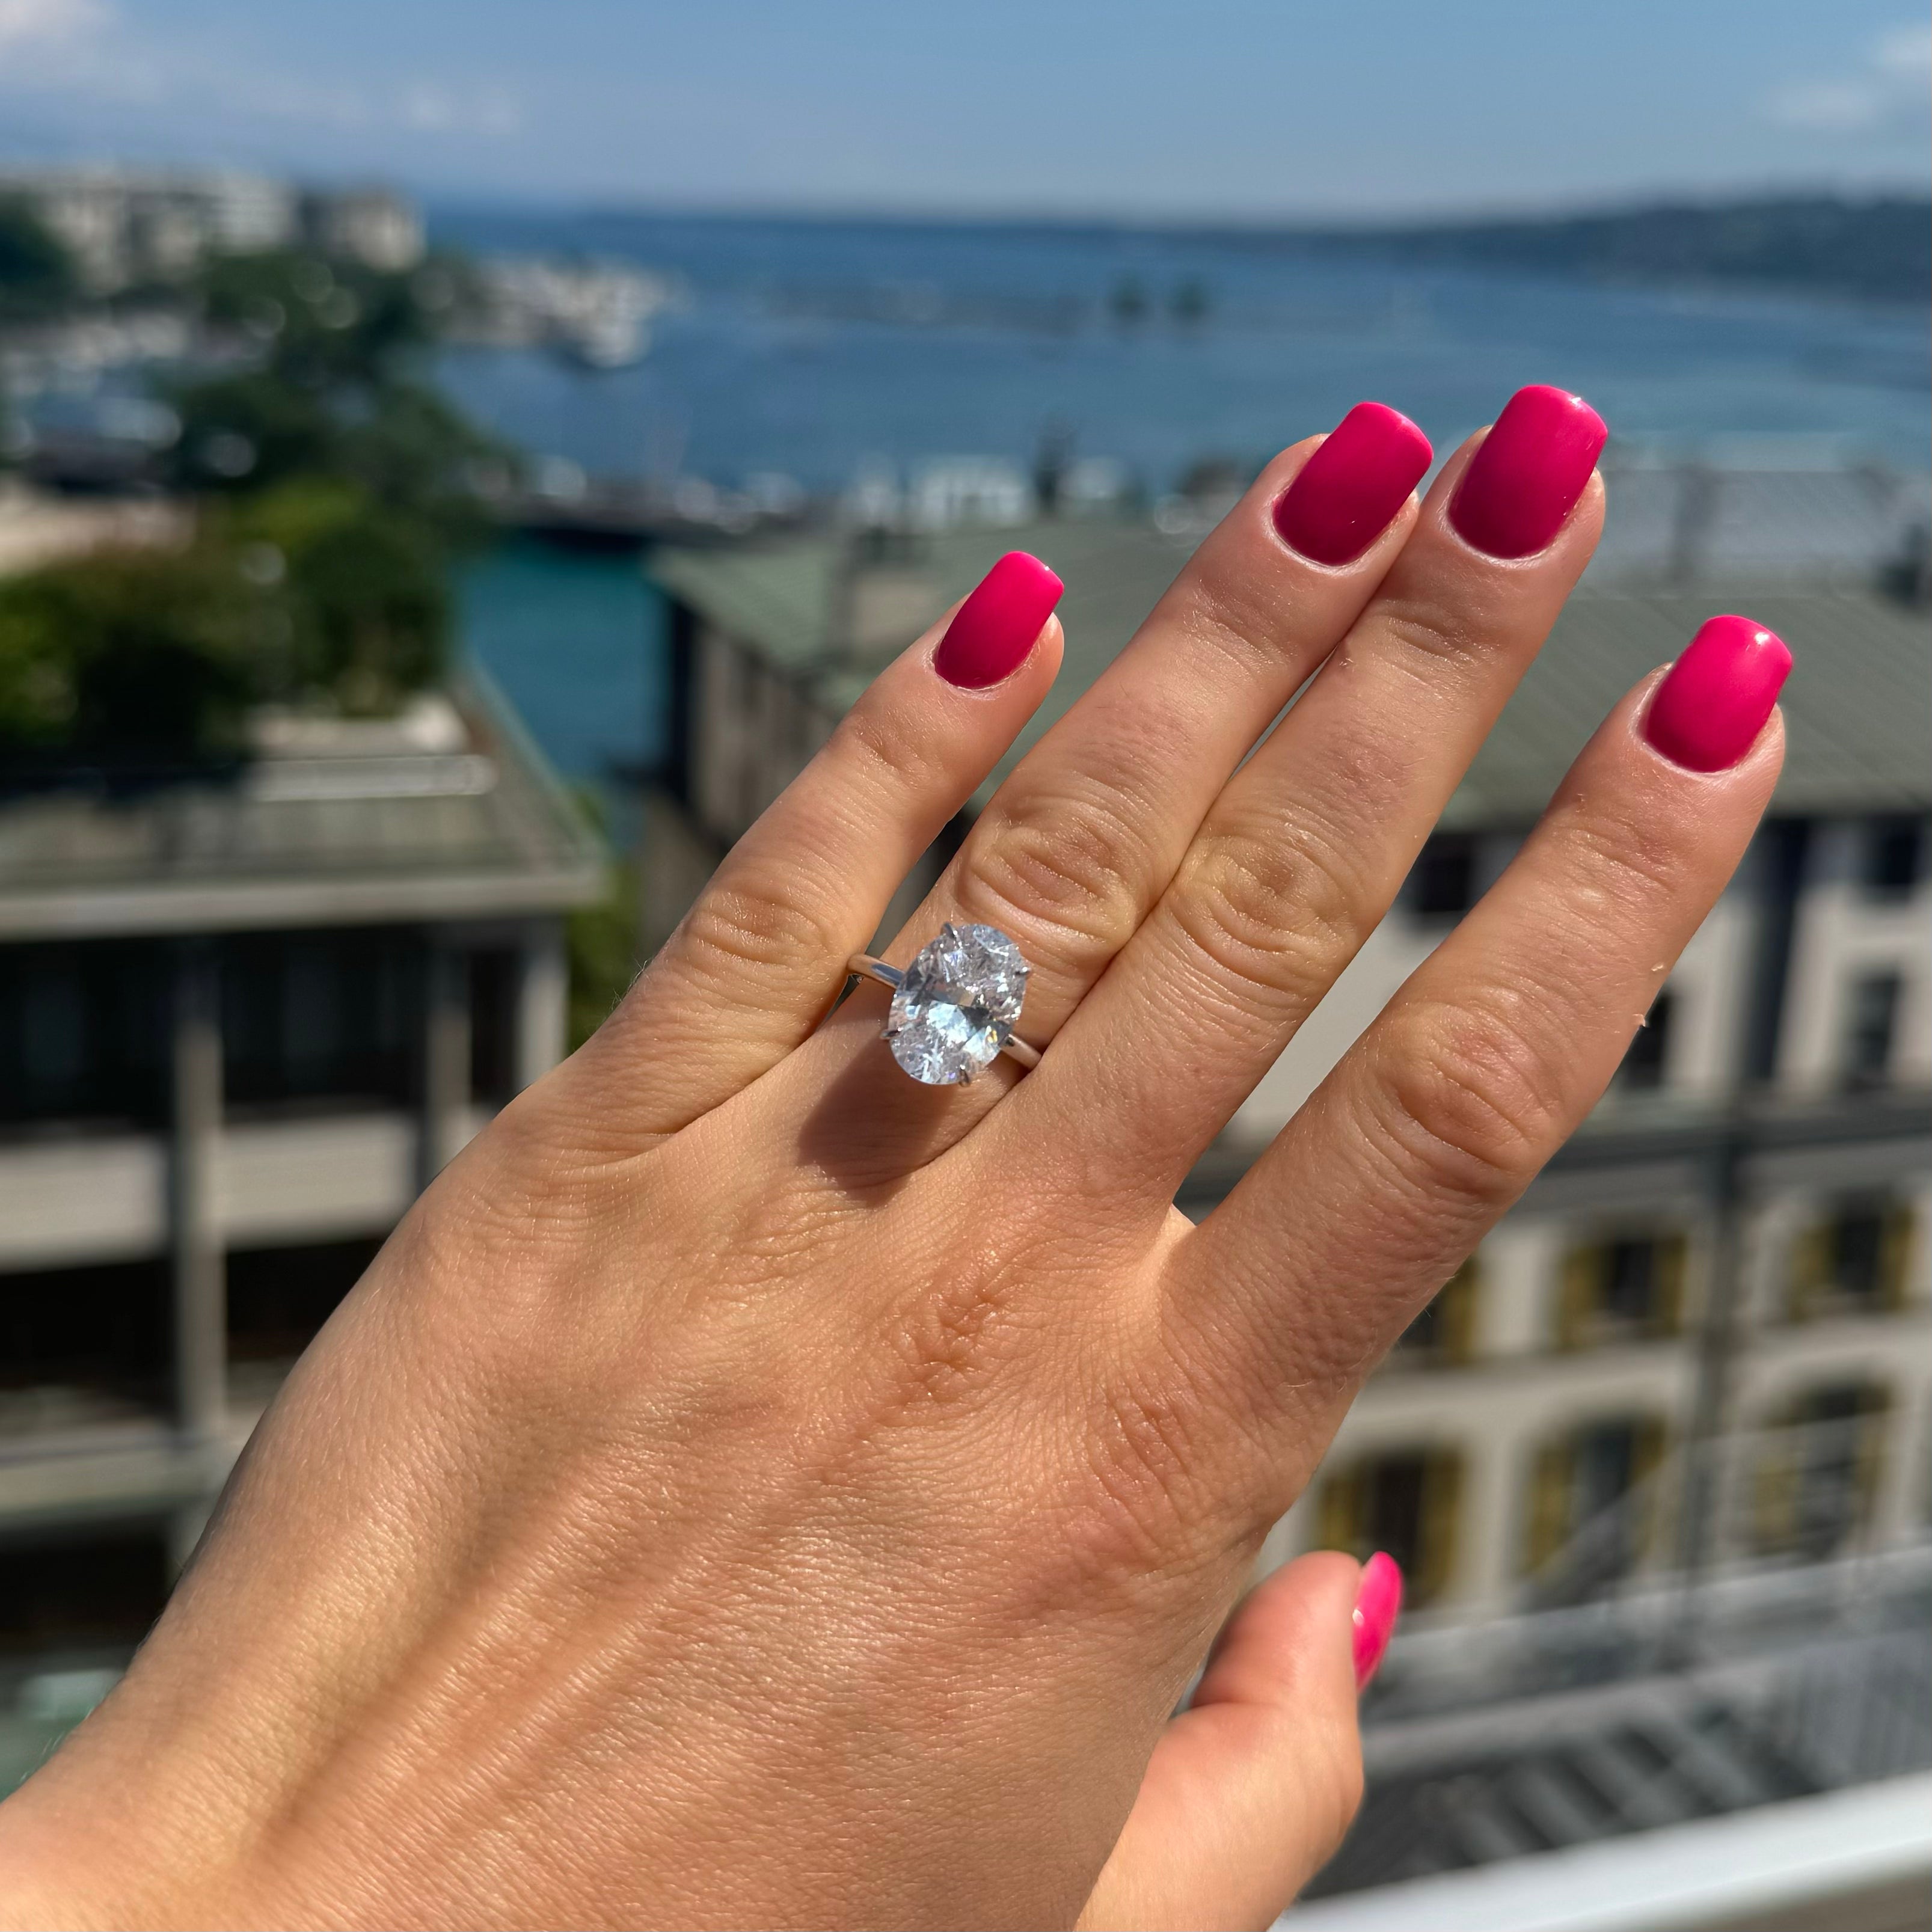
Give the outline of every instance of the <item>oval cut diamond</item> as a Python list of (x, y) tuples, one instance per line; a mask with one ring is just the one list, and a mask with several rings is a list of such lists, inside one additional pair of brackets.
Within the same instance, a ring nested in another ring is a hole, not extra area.
[(956, 926), (948, 922), (910, 964), (892, 999), (884, 1032), (895, 1058), (906, 1072), (924, 1084), (960, 1084), (971, 1079), (996, 1058), (1010, 1036), (1021, 1011), (1029, 968), (1014, 941), (999, 929), (981, 923)]

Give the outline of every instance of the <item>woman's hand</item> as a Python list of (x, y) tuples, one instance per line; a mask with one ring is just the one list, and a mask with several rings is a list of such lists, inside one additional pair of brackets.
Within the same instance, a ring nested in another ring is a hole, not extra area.
[(1274, 1521), (1302, 1489), (1363, 1376), (1597, 1100), (1657, 988), (1737, 862), (1771, 790), (1781, 752), (1762, 644), (1713, 644), (1658, 712), (1727, 725), (1716, 770), (1688, 770), (1646, 740), (1654, 678), (1618, 706), (1502, 880), (1424, 964), (1221, 1207), (1197, 1228), (1172, 1208), (1175, 1188), (1372, 930), (1588, 557), (1600, 522), (1595, 418), (1547, 391), (1526, 392), (1414, 502), (1426, 445), (1373, 410), (1277, 459), (1202, 549), (1117, 662), (1012, 773), (891, 956), (903, 962), (948, 918), (998, 926), (1033, 963), (1020, 1035), (1046, 1052), (1029, 1075), (1004, 1059), (968, 1088), (916, 1085), (878, 1040), (885, 996), (868, 984), (826, 1016), (894, 889), (1040, 703), (1060, 656), (1045, 574), (1015, 563), (880, 677), (812, 765), (739, 845), (665, 950), (591, 1043), (512, 1106), (427, 1192), (299, 1366), (251, 1443), (203, 1548), (122, 1686), (0, 1815), (0, 1865), (17, 1923), (434, 1924), (1263, 1924), (1334, 1845), (1356, 1792), (1349, 1558), (1311, 1557), (1257, 1592), (1227, 1636), (1195, 1710), (1168, 1722)]

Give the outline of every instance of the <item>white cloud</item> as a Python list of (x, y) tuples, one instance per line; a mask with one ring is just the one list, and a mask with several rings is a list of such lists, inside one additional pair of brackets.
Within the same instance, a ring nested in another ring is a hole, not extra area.
[(12, 57), (46, 50), (65, 49), (88, 38), (109, 24), (112, 16), (104, 0), (0, 0), (0, 54)]
[(404, 88), (394, 116), (403, 126), (429, 133), (506, 134), (518, 131), (524, 122), (520, 103), (508, 90), (494, 86), (463, 86), (423, 80)]
[(64, 99), (86, 108), (149, 108), (191, 122), (213, 142), (267, 124), (342, 134), (387, 127), (435, 140), (512, 135), (521, 130), (525, 119), (520, 97), (500, 82), (429, 78), (377, 90), (323, 73), (310, 74), (237, 58), (223, 46), (142, 35), (106, 0), (0, 0), (0, 100), (10, 94)]
[(1857, 71), (1842, 76), (1794, 85), (1774, 94), (1766, 105), (1772, 118), (1789, 127), (1821, 134), (1852, 134), (1874, 130), (1924, 116), (1928, 82), (1932, 83), (1932, 28), (1905, 25), (1891, 30), (1870, 44)]
[(1874, 50), (1875, 62), (1882, 69), (1916, 86), (1932, 83), (1932, 26), (1897, 28), (1881, 38)]

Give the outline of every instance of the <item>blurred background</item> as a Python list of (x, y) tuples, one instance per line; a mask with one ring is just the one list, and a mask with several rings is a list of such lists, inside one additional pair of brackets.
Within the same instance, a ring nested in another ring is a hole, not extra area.
[[(218, 0), (0, 0), (0, 1786), (22, 1778), (124, 1666), (278, 1382), (419, 1188), (494, 1110), (596, 1024), (735, 837), (811, 754), (866, 680), (1009, 548), (1037, 551), (1066, 578), (1067, 668), (1042, 725), (1090, 683), (1266, 457), (1372, 396), (1412, 415), (1445, 452), (1530, 380), (1581, 390), (1610, 422), (1609, 525), (1600, 556), (1379, 932), (1182, 1192), (1203, 1214), (1502, 866), (1606, 704), (1716, 610), (1748, 610), (1792, 642), (1791, 758), (1769, 822), (1584, 1130), (1401, 1340), (1262, 1560), (1322, 1544), (1399, 1557), (1412, 1608), (1367, 1706), (1368, 1801), (1297, 1921), (1310, 1927), (1918, 1927), (1932, 1872), (1932, 896), (1925, 854), (1932, 804), (1932, 206), (1927, 162), (1932, 29), (1895, 0), (1630, 0), (1616, 8), (982, 4), (940, 15), (872, 4), (244, 5)], [(907, 882), (904, 910), (957, 846), (982, 792)]]

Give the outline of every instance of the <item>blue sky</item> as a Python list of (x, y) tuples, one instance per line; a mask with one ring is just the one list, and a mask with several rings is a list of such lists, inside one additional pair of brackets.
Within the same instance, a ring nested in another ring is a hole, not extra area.
[(706, 206), (1268, 216), (1549, 206), (1768, 184), (1924, 182), (1927, 174), (1932, 28), (1901, 0), (1188, 0), (1188, 4), (884, 0), (0, 0), (0, 155), (239, 163), (320, 176), (388, 177), (434, 194)]

